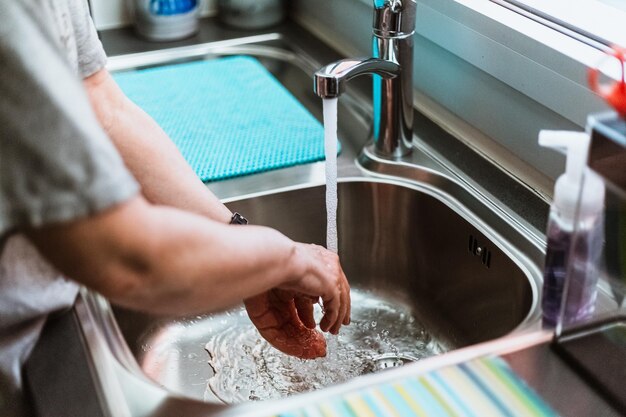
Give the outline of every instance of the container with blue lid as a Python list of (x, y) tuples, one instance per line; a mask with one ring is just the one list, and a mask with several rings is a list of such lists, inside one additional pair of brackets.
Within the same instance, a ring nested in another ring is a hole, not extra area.
[(167, 41), (176, 40), (188, 37), (194, 34), (198, 31), (198, 0), (133, 0), (135, 26), (139, 35), (149, 40), (158, 41)]

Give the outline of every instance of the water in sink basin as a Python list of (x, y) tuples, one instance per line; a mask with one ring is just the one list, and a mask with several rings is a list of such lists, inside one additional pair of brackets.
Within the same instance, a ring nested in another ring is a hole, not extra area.
[(339, 336), (327, 335), (328, 351), (327, 357), (314, 360), (302, 360), (285, 355), (273, 348), (262, 339), (250, 322), (243, 308), (209, 317), (212, 332), (206, 347), (210, 357), (209, 364), (216, 373), (208, 382), (207, 393), (229, 403), (280, 398), (321, 388), (346, 381), (363, 374), (432, 356), (443, 351), (437, 341), (433, 340), (407, 307), (364, 291), (352, 289), (352, 325), (342, 327)]

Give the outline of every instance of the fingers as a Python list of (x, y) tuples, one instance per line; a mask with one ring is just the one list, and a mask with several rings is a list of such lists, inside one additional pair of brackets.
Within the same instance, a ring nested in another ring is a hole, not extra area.
[(330, 330), (336, 323), (338, 316), (339, 316), (340, 300), (339, 294), (336, 294), (329, 298), (323, 298), (323, 304), (325, 313), (320, 323), (320, 327), (322, 331), (326, 332)]
[(323, 318), (320, 323), (321, 330), (325, 332), (335, 328), (341, 307), (341, 290), (343, 283), (337, 279), (341, 270), (337, 255), (319, 246), (317, 249), (323, 263), (322, 273), (331, 282), (330, 291), (322, 295), (324, 314)]
[(349, 315), (348, 311), (350, 307), (349, 296), (349, 286), (347, 289), (347, 282), (342, 289), (341, 294), (341, 300), (340, 309), (337, 322), (335, 324), (331, 329), (331, 334), (337, 334), (341, 325), (347, 325), (346, 321), (349, 321)]
[(348, 325), (350, 321), (350, 289), (347, 281), (342, 273), (343, 277), (342, 286), (340, 293), (340, 301), (339, 312), (337, 320), (330, 330), (331, 334), (338, 334), (341, 325)]
[[(321, 330), (337, 334), (341, 326), (350, 324), (350, 287), (341, 267), (338, 255), (318, 245), (300, 245), (300, 255), (307, 266), (303, 275), (283, 287), (299, 294), (298, 299), (302, 296), (321, 297), (323, 303), (324, 315), (320, 323)], [(313, 328), (312, 303), (297, 302), (297, 309), (300, 319), (306, 327)]]
[(314, 306), (315, 300), (309, 297), (295, 297), (294, 301), (299, 319), (300, 319), (306, 328), (313, 329), (317, 326), (314, 318)]
[(349, 285), (340, 265), (338, 256), (331, 252), (326, 251), (325, 256), (327, 262), (327, 266), (331, 274), (331, 278), (335, 280), (336, 284), (330, 297), (325, 299), (323, 297), (325, 312), (324, 318), (320, 324), (323, 331), (330, 331), (331, 334), (338, 334), (341, 325), (349, 321), (349, 308), (350, 303), (349, 290)]
[(347, 294), (347, 310), (346, 315), (344, 318), (343, 324), (348, 326), (351, 322), (351, 295), (350, 290), (348, 287)]

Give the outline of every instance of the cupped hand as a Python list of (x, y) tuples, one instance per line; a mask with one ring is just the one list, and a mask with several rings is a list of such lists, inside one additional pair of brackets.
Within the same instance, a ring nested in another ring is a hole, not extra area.
[(324, 314), (320, 324), (321, 331), (328, 331), (333, 334), (338, 334), (341, 325), (348, 325), (350, 321), (350, 287), (340, 264), (338, 255), (321, 246), (312, 244), (298, 244), (299, 254), (305, 266), (304, 271), (298, 279), (281, 287), (295, 291), (300, 294), (315, 298), (321, 297)]
[(266, 340), (275, 347), (285, 353), (302, 358), (312, 358), (326, 356), (326, 344), (323, 335), (315, 329), (316, 325), (313, 315), (313, 306), (321, 297), (324, 313), (320, 326), (321, 330), (337, 334), (341, 326), (350, 324), (350, 287), (341, 266), (337, 255), (318, 245), (297, 244), (295, 257), (296, 277), (277, 288), (245, 300), (245, 304), (252, 321)]
[(304, 359), (312, 359), (326, 356), (326, 343), (323, 335), (315, 329), (316, 324), (313, 317), (313, 305), (315, 301), (307, 297), (297, 297), (293, 291), (274, 289), (247, 299), (244, 303), (251, 321), (258, 329), (261, 335), (274, 347), (284, 353)]

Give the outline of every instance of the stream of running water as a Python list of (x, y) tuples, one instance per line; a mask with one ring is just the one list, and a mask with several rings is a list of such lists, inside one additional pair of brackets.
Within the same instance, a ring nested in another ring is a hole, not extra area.
[(323, 99), (323, 107), (325, 151), (326, 204), (327, 218), (327, 248), (331, 251), (338, 253), (337, 218), (337, 207), (338, 203), (337, 184), (337, 107), (338, 98)]

